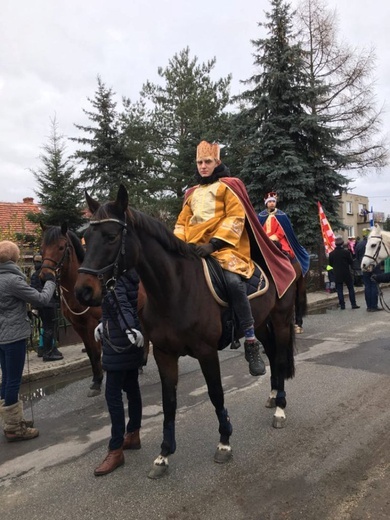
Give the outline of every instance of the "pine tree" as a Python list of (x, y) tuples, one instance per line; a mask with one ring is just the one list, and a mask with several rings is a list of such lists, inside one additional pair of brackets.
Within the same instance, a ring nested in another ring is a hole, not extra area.
[(68, 224), (69, 228), (76, 230), (85, 221), (81, 204), (83, 197), (77, 178), (75, 176), (76, 169), (71, 159), (65, 155), (66, 149), (64, 137), (58, 131), (58, 126), (55, 116), (51, 121), (51, 132), (47, 142), (43, 147), (43, 152), (39, 157), (42, 164), (39, 168), (31, 170), (36, 180), (38, 188), (35, 192), (43, 209), (41, 214), (32, 213), (27, 216), (33, 222), (41, 222), (47, 225), (60, 225), (65, 222)]
[(226, 139), (228, 114), (224, 112), (230, 101), (229, 90), (231, 76), (214, 81), (210, 77), (216, 63), (216, 59), (200, 64), (197, 57), (190, 58), (190, 51), (187, 47), (171, 59), (168, 66), (164, 69), (160, 67), (157, 72), (165, 84), (159, 85), (146, 81), (141, 92), (141, 99), (148, 105), (153, 104), (149, 114), (151, 135), (150, 152), (158, 160), (160, 167), (155, 172), (155, 180), (159, 182), (160, 191), (159, 195), (162, 200), (167, 202), (173, 214), (178, 212), (185, 189), (194, 182), (196, 145), (203, 139), (222, 142)]
[(240, 110), (233, 120), (231, 153), (238, 165), (242, 165), (241, 176), (247, 185), (250, 196), (255, 207), (262, 210), (265, 193), (275, 190), (279, 196), (278, 207), (287, 213), (301, 242), (308, 247), (313, 247), (318, 243), (320, 236), (318, 223), (317, 204), (318, 199), (329, 209), (336, 209), (335, 192), (347, 186), (347, 179), (334, 170), (337, 135), (331, 127), (327, 127), (323, 118), (308, 110), (313, 92), (320, 93), (325, 86), (318, 84), (310, 84), (309, 78), (303, 68), (304, 52), (292, 33), (292, 16), (289, 5), (282, 0), (271, 0), (271, 13), (266, 13), (267, 23), (260, 23), (267, 31), (267, 37), (252, 41), (255, 48), (255, 64), (258, 68), (257, 73), (243, 83), (253, 86), (240, 96)]
[(131, 180), (134, 175), (130, 168), (121, 130), (119, 115), (115, 108), (117, 104), (114, 100), (114, 93), (111, 88), (107, 88), (99, 76), (97, 77), (98, 86), (94, 99), (88, 98), (94, 110), (90, 110), (82, 109), (92, 123), (87, 126), (75, 124), (76, 128), (87, 135), (83, 137), (72, 137), (71, 139), (86, 148), (77, 150), (74, 155), (84, 166), (79, 177), (80, 181), (93, 195), (105, 200), (115, 198), (119, 184), (122, 182)]

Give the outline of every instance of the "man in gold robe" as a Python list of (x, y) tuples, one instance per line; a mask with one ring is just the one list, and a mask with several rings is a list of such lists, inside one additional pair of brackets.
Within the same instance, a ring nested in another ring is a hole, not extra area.
[[(256, 376), (266, 374), (265, 365), (260, 353), (260, 344), (255, 336), (254, 327), (254, 321), (243, 278), (249, 279), (254, 271), (254, 264), (251, 258), (250, 243), (248, 233), (245, 226), (246, 218), (246, 210), (240, 198), (231, 187), (235, 184), (226, 182), (229, 172), (220, 159), (220, 149), (218, 144), (203, 141), (198, 145), (196, 160), (200, 184), (187, 192), (185, 201), (181, 212), (178, 217), (174, 231), (176, 236), (186, 242), (197, 244), (197, 251), (200, 257), (205, 257), (211, 254), (215, 257), (225, 271), (225, 276), (232, 296), (231, 301), (245, 336), (245, 357), (249, 364), (250, 375)], [(243, 186), (241, 182), (239, 189), (243, 190)]]

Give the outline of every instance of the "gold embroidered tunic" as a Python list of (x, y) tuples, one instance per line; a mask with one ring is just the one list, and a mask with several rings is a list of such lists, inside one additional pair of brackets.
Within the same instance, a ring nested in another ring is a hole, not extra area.
[(211, 184), (200, 185), (194, 189), (185, 201), (181, 212), (178, 217), (174, 231), (176, 236), (187, 243), (204, 244), (209, 243), (210, 239), (217, 238), (227, 242), (230, 246), (217, 251), (212, 254), (224, 269), (238, 274), (246, 278), (250, 278), (254, 271), (254, 265), (250, 255), (250, 243), (248, 234), (245, 228), (245, 210), (238, 197), (226, 184), (217, 181)]

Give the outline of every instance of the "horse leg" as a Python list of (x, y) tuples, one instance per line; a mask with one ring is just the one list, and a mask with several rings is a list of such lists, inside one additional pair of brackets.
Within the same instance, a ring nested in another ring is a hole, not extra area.
[(207, 385), (209, 397), (214, 407), (219, 423), (219, 428), (220, 440), (214, 455), (214, 461), (218, 463), (225, 463), (232, 459), (232, 449), (229, 442), (233, 429), (227, 410), (224, 406), (224, 394), (221, 379), (220, 368), (218, 356), (218, 352), (214, 351), (211, 356), (199, 358), (199, 362)]
[(75, 330), (80, 336), (85, 346), (87, 354), (89, 358), (92, 370), (93, 376), (92, 383), (89, 388), (88, 397), (93, 397), (99, 395), (101, 392), (102, 383), (103, 379), (103, 374), (101, 356), (101, 344), (96, 342), (93, 335), (93, 330), (92, 326), (87, 329), (83, 328), (78, 328), (74, 325)]
[(162, 387), (162, 399), (164, 420), (163, 423), (163, 438), (160, 455), (154, 460), (152, 468), (147, 476), (152, 479), (157, 479), (162, 477), (167, 471), (169, 466), (168, 457), (176, 451), (175, 426), (175, 420), (177, 405), (177, 392), (176, 392), (178, 381), (178, 358), (174, 355), (163, 352), (154, 345), (154, 355), (159, 371)]
[(286, 420), (285, 409), (287, 405), (285, 387), (285, 379), (294, 375), (293, 345), (294, 343), (294, 331), (292, 323), (283, 326), (279, 325), (277, 334), (275, 333), (273, 325), (269, 322), (266, 329), (263, 329), (259, 336), (265, 347), (266, 352), (269, 359), (271, 375), (270, 379), (271, 385), (271, 391), (265, 405), (268, 408), (275, 408), (272, 424), (274, 428), (284, 428), (286, 425)]

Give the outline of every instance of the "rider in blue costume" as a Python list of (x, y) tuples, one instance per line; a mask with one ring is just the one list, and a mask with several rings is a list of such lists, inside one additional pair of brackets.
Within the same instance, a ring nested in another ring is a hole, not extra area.
[[(259, 221), (268, 237), (276, 243), (280, 248), (290, 259), (292, 264), (297, 262), (301, 265), (302, 276), (305, 276), (309, 268), (310, 262), (310, 258), (308, 253), (304, 247), (300, 244), (296, 236), (288, 216), (283, 212), (276, 208), (277, 195), (274, 191), (267, 194), (264, 200), (266, 206), (265, 210), (258, 214)], [(295, 333), (303, 333), (303, 326), (302, 314), (296, 309)]]
[[(288, 216), (282, 211), (276, 208), (277, 194), (273, 192), (270, 192), (265, 199), (266, 209), (259, 213), (258, 216), (259, 221), (270, 238), (275, 241), (279, 241), (281, 246), (282, 250), (289, 254), (292, 260), (295, 256), (301, 266), (303, 277), (307, 273), (310, 263), (310, 258), (308, 253), (304, 247), (299, 242), (296, 236)], [(268, 220), (274, 217), (279, 225), (276, 232), (275, 227), (270, 221), (269, 232), (267, 232)]]

